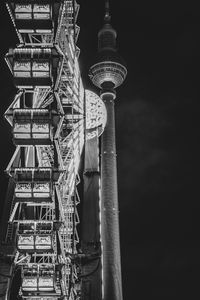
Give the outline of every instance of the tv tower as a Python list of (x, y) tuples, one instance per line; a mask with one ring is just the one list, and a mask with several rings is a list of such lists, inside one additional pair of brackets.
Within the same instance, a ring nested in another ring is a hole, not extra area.
[(127, 74), (127, 70), (123, 61), (117, 52), (116, 43), (117, 32), (111, 25), (111, 18), (109, 6), (109, 1), (105, 0), (105, 12), (103, 28), (98, 32), (98, 53), (96, 61), (90, 68), (89, 76), (95, 86), (99, 87), (101, 89), (100, 96), (104, 103), (107, 111), (107, 123), (101, 138), (101, 229), (102, 249), (103, 283), (103, 300), (123, 300), (122, 289), (121, 269), (120, 254), (119, 216), (118, 202), (117, 183), (116, 149), (115, 132), (115, 118), (114, 101), (116, 97), (116, 93), (115, 89), (123, 83)]

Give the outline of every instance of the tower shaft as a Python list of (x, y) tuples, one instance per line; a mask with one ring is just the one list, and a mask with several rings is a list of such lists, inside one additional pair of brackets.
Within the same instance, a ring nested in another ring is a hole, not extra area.
[(117, 173), (116, 152), (115, 129), (114, 95), (107, 93), (101, 95), (107, 110), (107, 123), (101, 138), (101, 210), (102, 217), (101, 219), (102, 233), (103, 257), (103, 285), (104, 293), (103, 300), (123, 300), (122, 291), (120, 248), (119, 225), (118, 193), (117, 192)]

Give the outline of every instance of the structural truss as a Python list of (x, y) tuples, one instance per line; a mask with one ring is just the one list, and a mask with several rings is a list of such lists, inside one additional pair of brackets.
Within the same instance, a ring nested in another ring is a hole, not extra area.
[(20, 281), (19, 297), (27, 300), (40, 299), (44, 300), (57, 299), (79, 299), (80, 293), (79, 268), (72, 258), (77, 252), (77, 245), (79, 241), (76, 226), (79, 222), (77, 207), (79, 196), (77, 189), (80, 180), (78, 171), (84, 142), (85, 111), (84, 98), (84, 92), (78, 63), (79, 49), (76, 44), (79, 32), (79, 28), (76, 23), (79, 7), (75, 0), (63, 1), (56, 0), (48, 1), (20, 1), (7, 1), (7, 7), (20, 42), (15, 49), (10, 49), (5, 58), (13, 77), (15, 86), (18, 90), (14, 100), (5, 113), (5, 117), (12, 127), (13, 139), (16, 149), (6, 170), (10, 178), (9, 185), (13, 195), (10, 205), (10, 215), (5, 237), (5, 245), (15, 238), (15, 245), (14, 260), (12, 266), (14, 273), (19, 269)]

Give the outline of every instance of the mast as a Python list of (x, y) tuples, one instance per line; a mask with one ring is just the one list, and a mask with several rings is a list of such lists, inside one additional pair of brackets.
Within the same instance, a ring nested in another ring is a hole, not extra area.
[(110, 15), (110, 8), (109, 1), (107, 0), (105, 0), (105, 12), (104, 21), (108, 21), (106, 20), (110, 21), (111, 16)]

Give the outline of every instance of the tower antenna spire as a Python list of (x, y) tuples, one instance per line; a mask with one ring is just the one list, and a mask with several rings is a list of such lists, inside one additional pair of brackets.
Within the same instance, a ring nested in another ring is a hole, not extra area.
[(111, 18), (110, 13), (110, 7), (109, 0), (105, 0), (105, 15), (104, 20), (106, 24), (108, 22), (109, 23)]
[(109, 0), (105, 0), (105, 7), (104, 24), (98, 33), (98, 54), (94, 63), (90, 68), (89, 75), (94, 85), (101, 89), (100, 95), (105, 105), (107, 113), (107, 122), (101, 138), (101, 190), (100, 207), (101, 217), (100, 221), (102, 250), (103, 272), (102, 278), (103, 296), (102, 294), (104, 300), (123, 300), (122, 286), (121, 269), (120, 240), (118, 206), (117, 177), (116, 145), (115, 134), (115, 118), (114, 101), (116, 97), (116, 93), (115, 89), (123, 83), (127, 74), (127, 70), (123, 61), (117, 51), (116, 44), (116, 39), (117, 33), (110, 23), (111, 15), (110, 17)]

